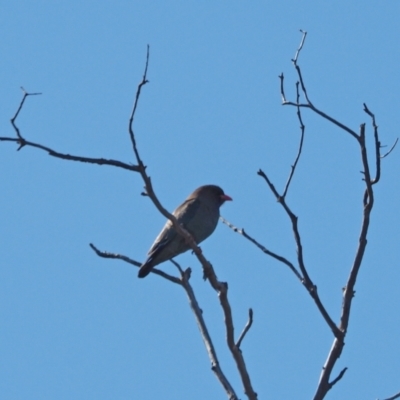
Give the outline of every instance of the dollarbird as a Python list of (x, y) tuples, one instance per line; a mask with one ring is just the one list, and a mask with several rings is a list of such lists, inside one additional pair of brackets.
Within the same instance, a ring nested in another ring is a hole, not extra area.
[[(217, 225), (219, 217), (219, 210), (222, 204), (226, 201), (232, 201), (231, 197), (225, 194), (221, 188), (215, 185), (206, 185), (198, 188), (192, 193), (188, 197), (173, 213), (179, 224), (190, 233), (197, 244), (201, 242), (211, 235), (215, 229)], [(138, 273), (138, 277), (142, 278), (148, 275), (151, 271), (153, 267), (178, 255), (190, 249), (190, 247), (183, 237), (177, 233), (172, 223), (169, 219), (160, 233), (155, 240), (148, 253), (148, 258), (141, 266)]]

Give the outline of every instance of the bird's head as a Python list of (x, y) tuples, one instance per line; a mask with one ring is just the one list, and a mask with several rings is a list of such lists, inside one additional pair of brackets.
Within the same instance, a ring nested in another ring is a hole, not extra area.
[(225, 201), (232, 201), (232, 198), (224, 193), (224, 192), (219, 186), (213, 185), (204, 185), (195, 190), (190, 197), (197, 197), (205, 201), (210, 202), (216, 202), (219, 208)]

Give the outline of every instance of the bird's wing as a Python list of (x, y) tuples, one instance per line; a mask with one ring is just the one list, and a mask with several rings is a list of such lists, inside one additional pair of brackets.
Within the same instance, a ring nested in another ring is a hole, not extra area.
[(197, 213), (201, 204), (200, 200), (196, 198), (191, 198), (182, 203), (173, 213), (173, 214), (177, 219), (179, 223), (184, 225), (185, 226), (189, 224), (193, 219)]
[[(148, 261), (153, 260), (164, 252), (166, 253), (160, 258), (165, 259), (172, 258), (184, 250), (182, 247), (184, 240), (179, 240), (179, 236), (170, 220), (168, 220), (153, 244), (148, 253)], [(194, 217), (200, 205), (200, 201), (197, 199), (189, 199), (180, 205), (173, 213), (179, 223), (186, 227)]]

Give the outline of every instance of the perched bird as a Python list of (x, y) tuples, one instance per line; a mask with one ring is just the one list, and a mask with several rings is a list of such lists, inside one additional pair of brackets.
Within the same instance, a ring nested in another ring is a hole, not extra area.
[[(225, 194), (220, 187), (213, 185), (206, 185), (200, 187), (193, 192), (173, 213), (179, 223), (190, 233), (197, 244), (201, 242), (213, 233), (217, 225), (219, 217), (219, 207), (226, 201), (230, 201), (233, 199)], [(138, 277), (142, 278), (148, 275), (151, 271), (153, 267), (182, 253), (190, 249), (190, 247), (182, 236), (178, 234), (170, 220), (168, 220), (153, 244), (149, 251), (147, 260), (142, 264), (138, 273)]]

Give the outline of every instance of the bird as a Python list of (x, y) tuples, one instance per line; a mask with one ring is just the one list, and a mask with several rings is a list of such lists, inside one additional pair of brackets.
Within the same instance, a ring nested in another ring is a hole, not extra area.
[[(181, 205), (177, 207), (173, 213), (179, 224), (190, 233), (197, 244), (203, 241), (213, 233), (217, 225), (219, 217), (219, 209), (225, 201), (232, 201), (231, 197), (225, 194), (223, 190), (218, 186), (214, 185), (205, 185), (198, 188), (188, 196), (186, 200)], [(167, 220), (165, 225), (155, 240), (148, 253), (148, 258), (141, 266), (138, 273), (138, 278), (143, 278), (150, 273), (153, 267), (178, 255), (187, 251), (190, 247), (183, 237), (177, 232), (170, 220)]]

